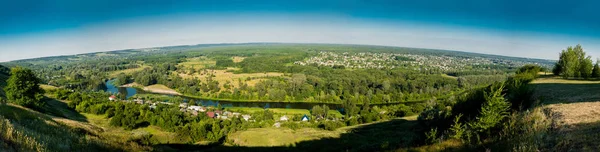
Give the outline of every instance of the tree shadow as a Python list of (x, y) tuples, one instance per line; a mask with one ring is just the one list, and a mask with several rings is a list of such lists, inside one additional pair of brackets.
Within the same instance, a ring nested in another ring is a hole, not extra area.
[(539, 83), (535, 84), (531, 84), (535, 89), (534, 98), (544, 101), (544, 104), (567, 103), (581, 102), (600, 101), (600, 84), (596, 83), (582, 83), (578, 84), (570, 83)]
[(44, 107), (40, 108), (41, 112), (51, 115), (59, 117), (61, 117), (73, 120), (83, 122), (88, 122), (87, 118), (76, 111), (68, 107), (67, 103), (60, 101), (56, 99), (46, 97), (44, 100), (45, 104)]
[(349, 129), (347, 133), (341, 134), (339, 138), (323, 138), (316, 140), (304, 141), (296, 143), (293, 145), (284, 146), (262, 147), (226, 146), (220, 143), (205, 145), (168, 144), (156, 145), (154, 146), (161, 151), (378, 151), (393, 150), (421, 145), (424, 137), (417, 121), (413, 120), (397, 119), (388, 121), (359, 126), (355, 128)]

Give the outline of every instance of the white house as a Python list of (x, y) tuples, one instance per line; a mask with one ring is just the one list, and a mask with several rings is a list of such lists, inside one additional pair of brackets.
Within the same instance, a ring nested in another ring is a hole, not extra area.
[(117, 97), (113, 95), (112, 94), (109, 98), (110, 101), (114, 101)]
[(280, 117), (280, 121), (287, 121), (290, 119), (288, 117), (284, 115), (285, 116)]
[(201, 106), (189, 106), (187, 109), (189, 110), (200, 111), (203, 109)]
[(182, 103), (178, 106), (181, 108), (184, 108), (188, 106), (188, 104), (186, 103)]
[(243, 119), (247, 121), (252, 117), (249, 115), (242, 115)]

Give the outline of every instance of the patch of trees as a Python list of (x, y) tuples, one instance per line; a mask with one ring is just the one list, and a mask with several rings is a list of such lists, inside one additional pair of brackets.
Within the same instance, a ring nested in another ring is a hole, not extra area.
[(46, 103), (42, 101), (43, 95), (43, 91), (39, 85), (40, 81), (33, 72), (29, 69), (24, 68), (20, 67), (16, 67), (11, 69), (10, 76), (7, 81), (7, 85), (4, 89), (7, 98), (10, 102), (27, 107), (34, 108), (43, 106)]
[[(574, 47), (569, 46), (566, 50), (562, 50), (562, 51), (559, 55), (559, 60), (556, 64), (553, 70), (554, 75), (560, 75), (566, 78), (583, 78), (585, 79), (592, 78), (592, 76), (600, 76), (600, 70), (594, 68), (594, 66), (590, 56), (586, 56), (586, 54), (580, 44)], [(594, 70), (598, 72), (597, 74), (593, 74)], [(593, 77), (596, 78), (600, 78), (600, 77)]]
[(519, 69), (516, 75), (503, 82), (498, 82), (488, 86), (471, 90), (463, 94), (437, 102), (435, 106), (430, 107), (419, 115), (418, 119), (421, 125), (425, 128), (424, 133), (426, 142), (433, 143), (440, 141), (442, 136), (456, 139), (470, 145), (479, 145), (489, 141), (495, 141), (508, 139), (517, 134), (501, 134), (507, 132), (518, 133), (509, 129), (515, 129), (510, 123), (515, 119), (511, 118), (522, 111), (526, 111), (533, 107), (535, 103), (532, 97), (533, 92), (528, 83), (537, 77), (537, 74), (541, 68), (534, 65), (528, 65)]

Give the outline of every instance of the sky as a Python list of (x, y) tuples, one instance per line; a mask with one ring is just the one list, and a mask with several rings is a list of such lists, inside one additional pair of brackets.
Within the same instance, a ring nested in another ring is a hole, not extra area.
[(0, 0), (0, 62), (38, 57), (76, 54), (125, 49), (194, 44), (265, 42), (365, 44), (453, 50), (511, 56), (548, 59), (557, 59), (559, 52), (569, 46), (581, 44), (586, 52), (595, 59), (600, 57), (600, 13), (595, 8), (600, 5), (600, 1), (592, 0), (571, 0), (567, 1), (549, 0), (304, 0), (300, 1), (288, 0), (253, 1), (245, 0), (212, 0), (196, 1), (184, 0), (170, 1), (148, 0), (104, 0), (100, 1), (60, 0), (22, 0), (16, 1)]

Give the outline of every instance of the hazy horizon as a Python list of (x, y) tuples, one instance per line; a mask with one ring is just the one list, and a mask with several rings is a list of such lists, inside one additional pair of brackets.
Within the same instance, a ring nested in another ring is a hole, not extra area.
[(94, 2), (62, 1), (30, 3), (26, 2), (11, 2), (0, 7), (0, 62), (49, 56), (70, 55), (95, 52), (180, 45), (269, 42), (280, 43), (320, 43), (377, 45), (451, 50), (508, 56), (557, 60), (559, 52), (569, 46), (580, 44), (595, 60), (600, 54), (600, 13), (594, 13), (594, 7), (600, 2), (590, 1), (538, 1), (522, 2), (514, 0), (504, 1), (473, 1), (469, 0), (457, 2), (440, 1), (430, 2), (398, 1), (304, 1), (298, 2), (284, 1), (238, 1), (198, 2), (184, 1), (170, 2), (152, 1), (134, 1), (100, 1)]

